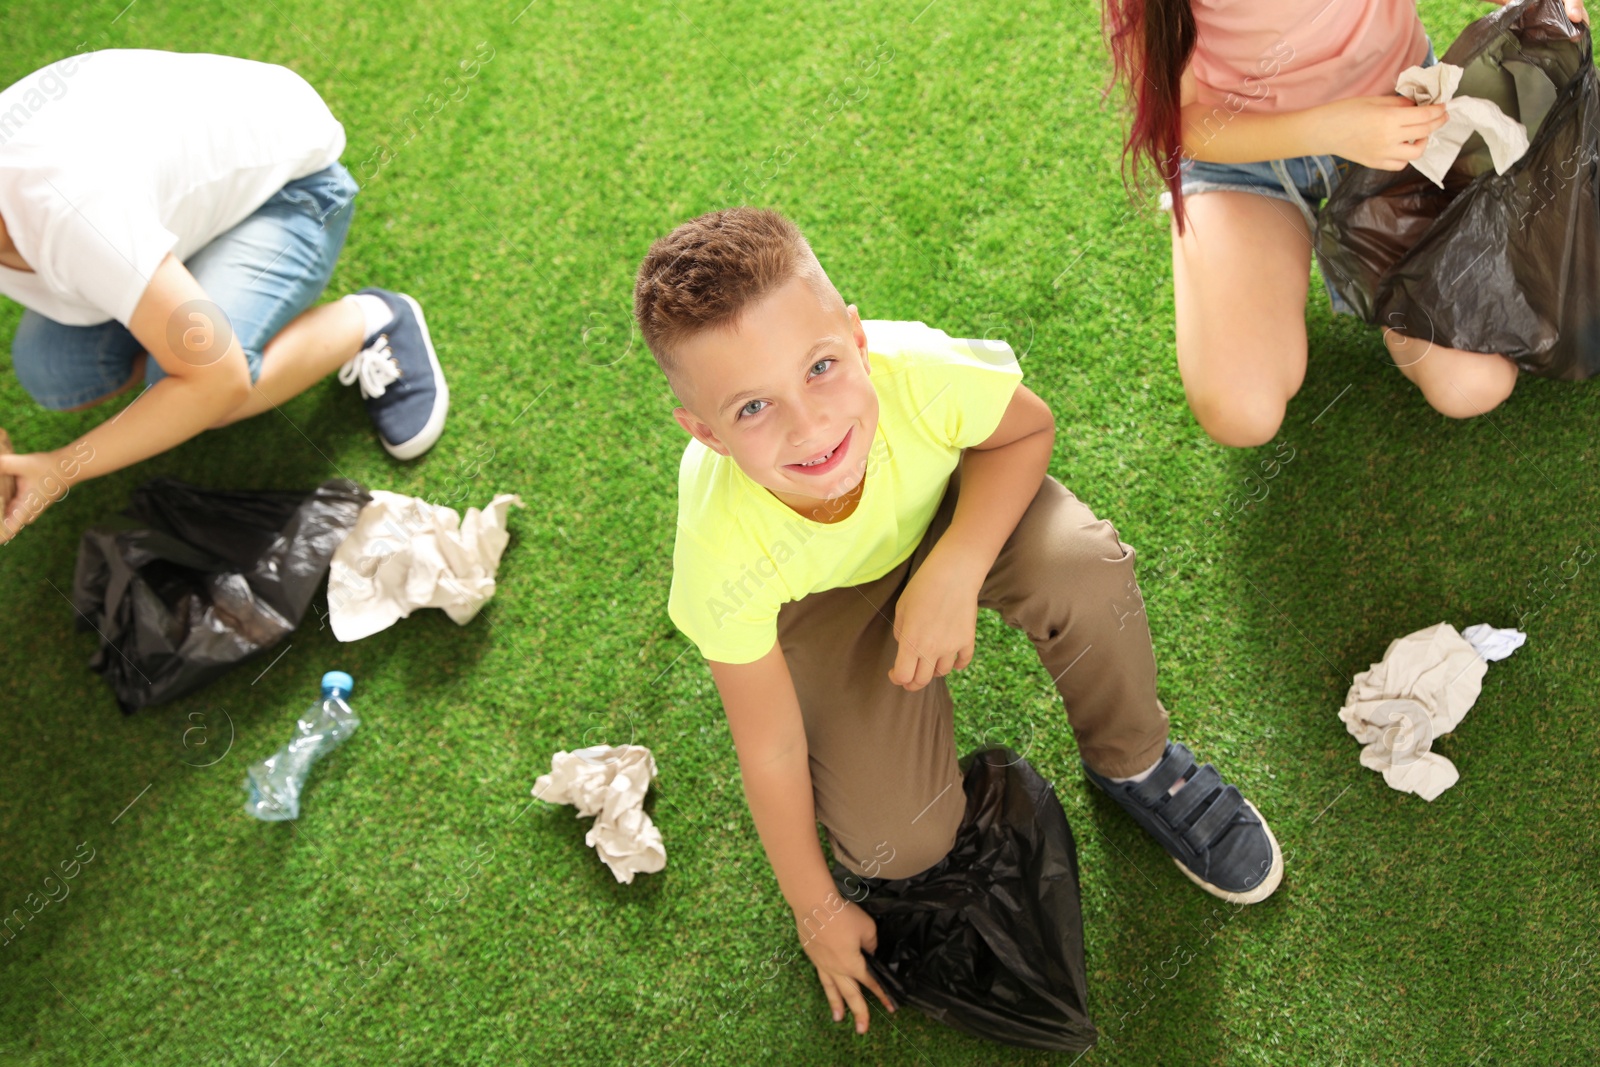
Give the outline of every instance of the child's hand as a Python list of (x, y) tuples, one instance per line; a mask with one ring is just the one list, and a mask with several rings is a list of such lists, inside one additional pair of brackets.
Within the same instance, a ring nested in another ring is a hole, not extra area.
[(888, 675), (890, 681), (913, 693), (954, 669), (966, 668), (974, 654), (977, 601), (982, 583), (958, 568), (946, 565), (936, 547), (909, 581), (897, 604), (893, 632), (899, 644), (895, 663)]
[(805, 952), (816, 968), (836, 1022), (843, 1020), (845, 1004), (849, 1006), (858, 1033), (866, 1033), (869, 1025), (868, 1002), (861, 992), (862, 985), (871, 990), (891, 1013), (897, 1009), (867, 967), (863, 952), (875, 952), (877, 945), (876, 924), (856, 903), (846, 901), (840, 911), (825, 920), (820, 929), (811, 933), (796, 912), (796, 925)]
[(61, 459), (54, 453), (33, 453), (29, 454), (0, 454), (0, 474), (14, 477), (10, 499), (0, 517), (0, 544), (4, 544), (35, 519), (51, 504), (66, 494), (67, 486), (61, 476)]
[(1443, 104), (1419, 105), (1398, 95), (1347, 98), (1323, 105), (1318, 109), (1326, 131), (1322, 140), (1330, 146), (1330, 153), (1375, 169), (1398, 171), (1423, 154), (1430, 136), (1449, 120)]
[[(1569, 20), (1575, 24), (1587, 24), (1589, 20), (1582, 0), (1564, 0), (1565, 12)], [(1489, 2), (1503, 6), (1508, 0), (1489, 0)]]

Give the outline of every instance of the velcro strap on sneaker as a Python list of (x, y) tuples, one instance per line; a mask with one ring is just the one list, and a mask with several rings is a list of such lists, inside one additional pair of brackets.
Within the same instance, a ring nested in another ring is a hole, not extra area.
[(1155, 806), (1178, 779), (1192, 772), (1195, 763), (1192, 753), (1180, 743), (1172, 743), (1167, 755), (1143, 781), (1136, 783), (1133, 794), (1137, 801), (1146, 808)]
[(1174, 828), (1181, 828), (1193, 821), (1208, 799), (1225, 784), (1213, 764), (1207, 763), (1199, 769), (1169, 801), (1163, 810), (1165, 817)]
[(1211, 805), (1182, 836), (1186, 844), (1197, 852), (1206, 850), (1223, 834), (1243, 807), (1243, 798), (1236, 787), (1229, 785), (1222, 790)]

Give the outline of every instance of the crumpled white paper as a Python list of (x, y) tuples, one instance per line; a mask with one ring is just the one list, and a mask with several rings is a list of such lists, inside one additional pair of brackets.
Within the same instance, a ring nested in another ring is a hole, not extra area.
[(662, 871), (667, 860), (661, 835), (641, 806), (650, 783), (658, 775), (655, 761), (647, 746), (629, 745), (616, 746), (598, 745), (570, 752), (560, 751), (553, 757), (551, 773), (537, 777), (532, 793), (536, 798), (556, 803), (576, 805), (578, 817), (597, 816), (594, 824), (584, 839), (609, 867), (619, 883), (631, 884), (634, 874)]
[(1498, 629), (1481, 622), (1461, 630), (1462, 635), (1478, 652), (1485, 660), (1492, 662), (1505, 659), (1526, 642), (1527, 634), (1513, 628)]
[[(1382, 773), (1387, 784), (1398, 791), (1415, 793), (1430, 802), (1460, 779), (1453, 762), (1429, 749), (1433, 740), (1458, 726), (1479, 695), (1489, 659), (1450, 625), (1443, 622), (1392, 641), (1380, 662), (1355, 676), (1339, 716), (1350, 734), (1365, 745), (1359, 758), (1362, 765)], [(1501, 659), (1525, 641), (1527, 635), (1515, 630), (1498, 630), (1483, 624), (1468, 628), (1496, 654), (1489, 658)]]
[(331, 628), (338, 641), (353, 641), (381, 631), (420, 607), (442, 608), (456, 624), (466, 625), (495, 592), (495, 573), (510, 536), (505, 525), (510, 505), (524, 506), (517, 495), (497, 494), (485, 509), (468, 508), (464, 520), (451, 508), (386, 491), (374, 490), (351, 532), (339, 546), (331, 559), (328, 586)]
[(1502, 174), (1528, 150), (1529, 140), (1524, 125), (1508, 116), (1492, 101), (1483, 98), (1454, 96), (1462, 77), (1463, 67), (1439, 62), (1431, 67), (1412, 67), (1401, 71), (1395, 91), (1419, 104), (1444, 103), (1448, 117), (1446, 124), (1432, 134), (1422, 156), (1410, 164), (1442, 188), (1444, 176), (1458, 155), (1464, 142), (1475, 132), (1481, 134), (1489, 150), (1497, 174)]

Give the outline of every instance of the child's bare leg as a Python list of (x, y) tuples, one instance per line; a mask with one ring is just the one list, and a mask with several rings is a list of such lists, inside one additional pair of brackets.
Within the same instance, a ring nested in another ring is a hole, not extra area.
[(1307, 355), (1305, 316), (1311, 245), (1305, 220), (1293, 205), (1265, 196), (1245, 192), (1211, 191), (1185, 198), (1186, 230), (1181, 238), (1173, 225), (1173, 260), (1178, 364), (1192, 412), (1212, 439), (1229, 446), (1252, 446), (1271, 441), (1283, 419), (1287, 404), (1304, 381)]
[(357, 354), (364, 338), (365, 320), (359, 307), (352, 301), (340, 299), (308, 309), (285, 326), (265, 347), (258, 381), (245, 401), (212, 427), (217, 428), (263, 412), (292, 398), (326, 377)]
[(1515, 363), (1500, 355), (1451, 349), (1419, 338), (1409, 337), (1395, 329), (1384, 329), (1384, 340), (1393, 360), (1405, 376), (1419, 387), (1430, 405), (1439, 412), (1454, 418), (1470, 418), (1492, 410), (1508, 398), (1515, 386), (1519, 370)]

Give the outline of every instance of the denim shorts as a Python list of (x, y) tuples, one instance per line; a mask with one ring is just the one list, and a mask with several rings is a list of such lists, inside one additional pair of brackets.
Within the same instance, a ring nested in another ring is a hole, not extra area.
[[(326, 286), (345, 240), (359, 187), (348, 171), (337, 161), (321, 171), (287, 183), (245, 219), (193, 254), (185, 264), (209, 297), (226, 314), (246, 358), (252, 383), (259, 378), (263, 349), (284, 326), (314, 302)], [(126, 383), (144, 346), (117, 320), (90, 326), (66, 326), (30, 309), (23, 313), (12, 343), (13, 364), (20, 383), (37, 402), (51, 410), (66, 410), (109, 396)], [(145, 384), (153, 384), (167, 374), (152, 357), (145, 364)]]
[[(1185, 198), (1200, 193), (1216, 191), (1249, 192), (1285, 201), (1296, 206), (1305, 217), (1312, 232), (1316, 232), (1315, 209), (1330, 196), (1354, 163), (1336, 156), (1316, 155), (1247, 163), (1216, 163), (1183, 158), (1180, 171), (1181, 190)], [(1356, 314), (1324, 277), (1334, 313)], [(1428, 67), (1437, 62), (1430, 39), (1428, 52), (1421, 66)], [(1162, 194), (1162, 208), (1170, 211), (1170, 195)]]

